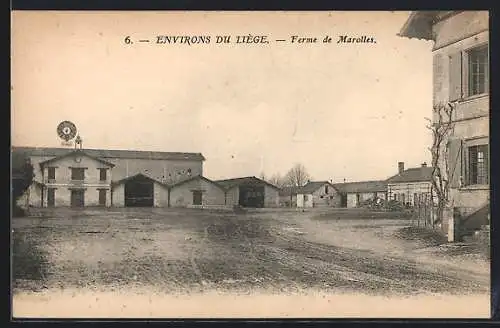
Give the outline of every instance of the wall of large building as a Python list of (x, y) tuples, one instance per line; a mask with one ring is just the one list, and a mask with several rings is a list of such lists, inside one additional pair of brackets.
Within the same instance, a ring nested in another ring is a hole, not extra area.
[(415, 194), (419, 195), (424, 194), (430, 194), (431, 190), (432, 190), (432, 186), (431, 182), (411, 182), (407, 183), (388, 184), (388, 198), (393, 201), (396, 194), (396, 200), (403, 201), (401, 195), (404, 194), (404, 203), (410, 203), (410, 205), (414, 205), (414, 200)]
[[(144, 173), (159, 181), (164, 181), (170, 183), (174, 183), (189, 177), (203, 174), (203, 161), (166, 160), (134, 159), (110, 158), (101, 158), (116, 165), (112, 170), (112, 174), (109, 175), (111, 180), (116, 181), (140, 173)], [(42, 173), (40, 169), (39, 163), (54, 158), (45, 156), (29, 156), (34, 168), (34, 173), (37, 181), (42, 182)], [(93, 165), (94, 171), (90, 171), (86, 172), (89, 179), (99, 179), (99, 173), (97, 170), (97, 166)], [(76, 168), (78, 163), (74, 162), (73, 158), (64, 158), (59, 166), (70, 163)], [(56, 170), (56, 179), (59, 175), (62, 178), (70, 175), (69, 169), (65, 171)], [(85, 167), (87, 161), (92, 159), (85, 158), (84, 162), (80, 163), (82, 167)], [(103, 163), (101, 167), (107, 167)]]
[(234, 187), (226, 191), (226, 205), (230, 205), (235, 206), (239, 204), (239, 188), (238, 186), (234, 186)]
[[(326, 184), (321, 187), (312, 193), (313, 197), (313, 207), (335, 207), (340, 205), (340, 198), (336, 191), (332, 186)], [(324, 189), (326, 185), (328, 190)]]
[(110, 158), (105, 158), (105, 160), (115, 164), (113, 171), (113, 180), (116, 181), (139, 173), (143, 173), (157, 180), (168, 184), (172, 184), (190, 177), (191, 176), (203, 175), (203, 161), (167, 160), (134, 159)]
[(271, 187), (265, 184), (264, 191), (265, 196), (264, 201), (264, 206), (273, 208), (274, 207), (279, 207), (279, 190)]
[(171, 189), (170, 194), (170, 207), (184, 207), (188, 206), (193, 205), (193, 190), (202, 191), (202, 205), (225, 205), (225, 192), (221, 188), (214, 184), (202, 179), (195, 179), (182, 184), (178, 186)]
[(167, 187), (156, 182), (153, 183), (154, 203), (154, 207), (168, 207), (169, 201), (168, 196), (169, 198), (169, 191)]
[(124, 184), (120, 184), (115, 186), (114, 185), (112, 192), (112, 206), (117, 207), (124, 207), (125, 205), (125, 186)]
[[(472, 209), (482, 205), (489, 201), (489, 185), (473, 186), (467, 186), (467, 147), (478, 143), (489, 144), (489, 93), (468, 96), (469, 78), (468, 51), (475, 47), (487, 44), (489, 39), (489, 20), (487, 11), (470, 11), (457, 14), (433, 25), (433, 32), (435, 36), (433, 55), (434, 66), (433, 71), (433, 105), (458, 100), (453, 117), (454, 123), (454, 130), (449, 139), (454, 147), (450, 149), (450, 158), (458, 158), (456, 162), (452, 161), (449, 166), (453, 167), (450, 179), (451, 183), (450, 195), (454, 206)], [(444, 157), (439, 165), (444, 168)]]
[[(69, 184), (74, 182), (71, 179), (71, 168), (84, 168), (84, 185), (105, 186), (109, 185), (111, 181), (110, 166), (91, 158), (84, 156), (78, 157), (81, 159), (79, 162), (75, 161), (75, 157), (69, 156), (60, 159), (47, 165), (49, 166), (44, 168), (44, 183), (49, 183), (48, 178), (48, 167), (55, 167), (55, 184)], [(107, 179), (102, 181), (100, 179), (100, 173), (99, 169), (107, 169)]]

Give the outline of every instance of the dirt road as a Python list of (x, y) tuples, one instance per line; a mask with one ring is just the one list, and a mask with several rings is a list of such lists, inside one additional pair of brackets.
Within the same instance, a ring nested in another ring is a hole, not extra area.
[(307, 212), (259, 212), (236, 215), (229, 213), (212, 213), (194, 210), (151, 210), (92, 211), (60, 213), (55, 217), (17, 219), (13, 221), (15, 292), (79, 288), (112, 290), (149, 287), (170, 293), (218, 290), (246, 292), (259, 289), (278, 293), (314, 290), (385, 295), (440, 294), (483, 294), (489, 291), (489, 262), (479, 256), (450, 256), (436, 238), (424, 240), (406, 238), (404, 233), (409, 222), (394, 215), (341, 211), (329, 213)]

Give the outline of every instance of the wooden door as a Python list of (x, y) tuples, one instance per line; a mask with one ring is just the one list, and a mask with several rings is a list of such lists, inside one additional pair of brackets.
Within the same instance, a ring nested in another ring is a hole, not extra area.
[(106, 190), (104, 189), (100, 189), (99, 191), (98, 189), (99, 195), (99, 205), (101, 206), (105, 206), (106, 204)]
[(47, 191), (47, 206), (50, 207), (54, 207), (55, 203), (55, 189), (53, 188), (48, 188)]
[(80, 189), (73, 189), (75, 190), (71, 190), (71, 206), (74, 207), (83, 207), (84, 205), (84, 190)]

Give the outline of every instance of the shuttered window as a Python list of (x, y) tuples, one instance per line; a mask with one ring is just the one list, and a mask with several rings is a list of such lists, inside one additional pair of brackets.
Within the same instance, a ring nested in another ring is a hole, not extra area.
[(459, 100), (462, 96), (462, 54), (460, 51), (449, 56), (449, 100), (454, 101)]
[(474, 185), (485, 185), (489, 183), (488, 160), (489, 162), (488, 145), (477, 145), (475, 146), (468, 147), (468, 158), (469, 166), (468, 164), (469, 178), (469, 184)]
[(467, 86), (468, 92), (468, 96), (471, 96), (481, 94), (488, 92), (489, 84), (489, 76), (488, 53), (488, 45), (484, 45), (479, 47), (472, 49), (467, 52), (468, 64), (468, 81)]
[(462, 158), (463, 154), (462, 150), (463, 146), (463, 141), (460, 139), (450, 139), (448, 143), (448, 156), (447, 156), (449, 175), (448, 180), (449, 178), (451, 188), (457, 188), (461, 187), (462, 167)]
[(443, 56), (440, 54), (435, 54), (433, 57), (433, 104), (437, 104), (439, 97), (440, 99), (439, 95), (442, 90), (443, 76)]

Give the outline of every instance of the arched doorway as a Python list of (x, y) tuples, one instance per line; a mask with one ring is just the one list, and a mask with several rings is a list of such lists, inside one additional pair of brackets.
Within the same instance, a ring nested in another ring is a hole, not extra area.
[(127, 181), (126, 182), (124, 187), (125, 205), (127, 207), (154, 207), (154, 184), (152, 180), (144, 176), (140, 175)]

